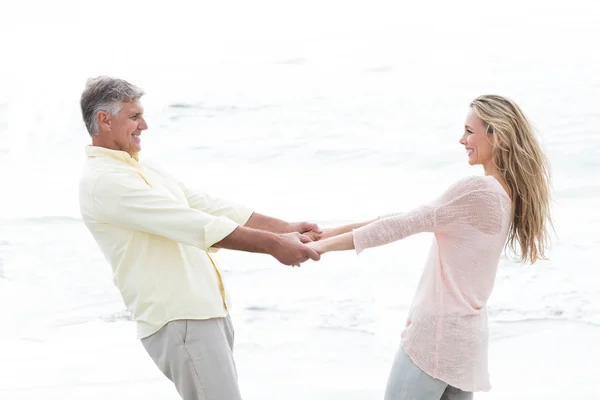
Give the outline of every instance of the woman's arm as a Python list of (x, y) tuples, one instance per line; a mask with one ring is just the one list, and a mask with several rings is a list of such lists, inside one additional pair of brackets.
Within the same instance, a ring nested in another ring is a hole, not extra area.
[(307, 243), (307, 247), (308, 246), (316, 251), (320, 254), (323, 254), (332, 251), (339, 251), (350, 250), (354, 249), (353, 233), (351, 231), (339, 235), (320, 240), (315, 242), (311, 242)]
[(354, 230), (370, 224), (378, 220), (380, 218), (376, 218), (372, 220), (349, 224), (333, 228), (326, 228), (322, 229), (322, 234), (318, 241), (306, 244), (320, 254), (321, 254), (331, 251), (337, 251), (350, 250), (354, 249), (353, 235), (352, 231)]
[(358, 227), (355, 225), (350, 232), (345, 232), (340, 235), (314, 243), (311, 247), (321, 254), (331, 251), (338, 251), (355, 249), (357, 253), (361, 253), (364, 249), (385, 245), (415, 234), (423, 232), (443, 233), (468, 226), (484, 233), (491, 234), (495, 232), (492, 228), (499, 229), (500, 223), (491, 217), (499, 214), (498, 194), (488, 188), (488, 184), (477, 177), (464, 179), (454, 184), (441, 195), (437, 200), (427, 203), (408, 212), (377, 219)]
[(329, 236), (308, 244), (309, 247), (322, 254), (332, 251), (342, 251), (356, 249), (358, 254), (366, 248), (380, 246), (398, 240), (415, 233), (426, 231), (433, 231), (435, 216), (435, 207), (427, 206), (423, 206), (414, 210), (404, 213), (385, 218), (380, 218), (362, 223), (348, 225), (337, 228), (333, 228), (331, 232), (325, 228), (322, 233)]
[[(324, 228), (321, 238), (318, 241), (307, 244), (321, 254), (332, 251), (342, 251), (355, 249), (353, 235), (353, 230), (361, 228), (371, 224), (387, 216), (380, 217), (370, 220), (357, 223), (349, 224), (333, 228)], [(399, 215), (402, 213), (395, 213), (389, 215)]]
[(357, 223), (349, 224), (337, 227), (331, 228), (326, 228), (322, 229), (322, 234), (320, 238), (321, 241), (327, 239), (344, 234), (350, 232), (355, 229), (365, 226), (377, 220), (378, 218), (371, 220)]

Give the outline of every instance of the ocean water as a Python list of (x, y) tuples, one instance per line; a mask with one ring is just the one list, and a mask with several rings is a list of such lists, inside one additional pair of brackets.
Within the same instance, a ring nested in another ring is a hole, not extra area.
[[(46, 390), (46, 398), (76, 398), (77, 390), (162, 381), (158, 374), (128, 380), (83, 357), (89, 343), (106, 342), (113, 355), (130, 354), (121, 338), (134, 333), (107, 264), (79, 218), (77, 184), (89, 140), (79, 114), (78, 100), (86, 78), (107, 73), (125, 78), (147, 90), (143, 100), (150, 129), (142, 134), (143, 157), (153, 157), (191, 185), (248, 205), (259, 212), (285, 219), (314, 221), (323, 226), (335, 226), (417, 206), (465, 175), (483, 173), (476, 167), (469, 167), (459, 139), (470, 100), (485, 92), (513, 97), (536, 126), (552, 166), (554, 190), (553, 210), (556, 232), (549, 260), (525, 267), (503, 258), (489, 306), (492, 347), (506, 339), (530, 334), (551, 324), (600, 327), (600, 281), (596, 273), (600, 256), (600, 211), (599, 56), (593, 49), (600, 30), (598, 9), (592, 1), (507, 3), (496, 7), (469, 1), (420, 5), (376, 1), (354, 6), (332, 2), (291, 4), (264, 1), (256, 4), (209, 5), (175, 2), (167, 8), (134, 2), (121, 6), (128, 23), (95, 20), (92, 5), (64, 2), (53, 8), (35, 2), (34, 12), (18, 5), (0, 30), (6, 50), (0, 77), (0, 293), (3, 343), (38, 354), (30, 363), (54, 366), (32, 377), (21, 375), (31, 364), (13, 369), (14, 379), (0, 380), (0, 398), (34, 398), (35, 390)], [(335, 253), (296, 269), (284, 267), (268, 256), (222, 251), (216, 256), (232, 296), (240, 378), (251, 399), (268, 392), (275, 398), (288, 389), (300, 398), (369, 398), (382, 389), (432, 236), (424, 233), (360, 255)], [(104, 360), (119, 371), (129, 358)], [(270, 374), (278, 374), (278, 385), (259, 382)], [(13, 362), (3, 359), (3, 370), (14, 368)]]

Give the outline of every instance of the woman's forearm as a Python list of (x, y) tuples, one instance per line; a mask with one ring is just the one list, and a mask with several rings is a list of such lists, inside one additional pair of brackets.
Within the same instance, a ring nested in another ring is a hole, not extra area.
[(334, 236), (326, 239), (322, 239), (316, 242), (309, 243), (308, 246), (311, 247), (321, 254), (326, 253), (332, 251), (342, 251), (355, 249), (354, 248), (353, 232), (348, 232), (340, 235)]
[(337, 236), (342, 235), (369, 224), (377, 220), (376, 218), (372, 220), (350, 224), (333, 228), (327, 228), (323, 229), (323, 235), (321, 240), (323, 240)]

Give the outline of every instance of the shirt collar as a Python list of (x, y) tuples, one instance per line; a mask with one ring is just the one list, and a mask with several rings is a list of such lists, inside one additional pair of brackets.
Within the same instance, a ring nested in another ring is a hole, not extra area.
[(122, 151), (118, 150), (114, 150), (97, 146), (89, 145), (85, 147), (87, 158), (102, 157), (108, 157), (116, 159), (122, 161), (126, 163), (139, 162), (137, 155), (133, 158), (129, 153)]

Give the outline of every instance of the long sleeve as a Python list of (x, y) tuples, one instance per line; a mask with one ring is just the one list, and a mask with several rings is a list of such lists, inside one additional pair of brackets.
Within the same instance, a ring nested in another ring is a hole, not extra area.
[(180, 185), (191, 207), (198, 210), (214, 216), (225, 217), (242, 226), (248, 221), (253, 212), (252, 210), (242, 205), (220, 198), (211, 196), (207, 194), (188, 187), (180, 183)]
[(166, 177), (177, 184), (180, 188), (185, 196), (191, 208), (218, 217), (225, 217), (233, 221), (240, 226), (244, 226), (254, 211), (240, 204), (224, 199), (212, 196), (187, 185), (175, 177), (158, 163), (154, 161), (146, 161), (145, 167), (150, 169), (159, 174)]
[[(450, 186), (439, 197), (403, 214), (389, 216), (353, 231), (354, 246), (358, 254), (367, 248), (384, 245), (421, 232), (433, 232), (434, 236), (408, 313), (405, 327), (401, 335), (402, 348), (415, 364), (428, 375), (468, 392), (487, 391), (490, 387), (487, 360), (488, 333), (486, 304), (493, 288), (500, 257), (505, 245), (512, 217), (510, 198), (496, 178), (489, 176), (477, 176), (463, 179)], [(400, 265), (406, 265), (405, 257), (397, 257)]]
[(449, 188), (436, 200), (404, 213), (380, 219), (370, 224), (353, 231), (354, 245), (357, 253), (361, 253), (364, 249), (388, 244), (418, 233), (425, 232), (442, 233), (469, 227), (487, 234), (494, 234), (500, 231), (501, 225), (502, 212), (499, 193), (491, 189), (485, 181), (478, 177), (471, 177), (457, 182)]
[(106, 173), (97, 178), (93, 191), (94, 209), (101, 222), (127, 229), (139, 231), (160, 236), (207, 251), (212, 245), (227, 236), (237, 228), (238, 224), (224, 216), (215, 216), (181, 204), (162, 192), (149, 186), (141, 176), (133, 172), (124, 171)]

